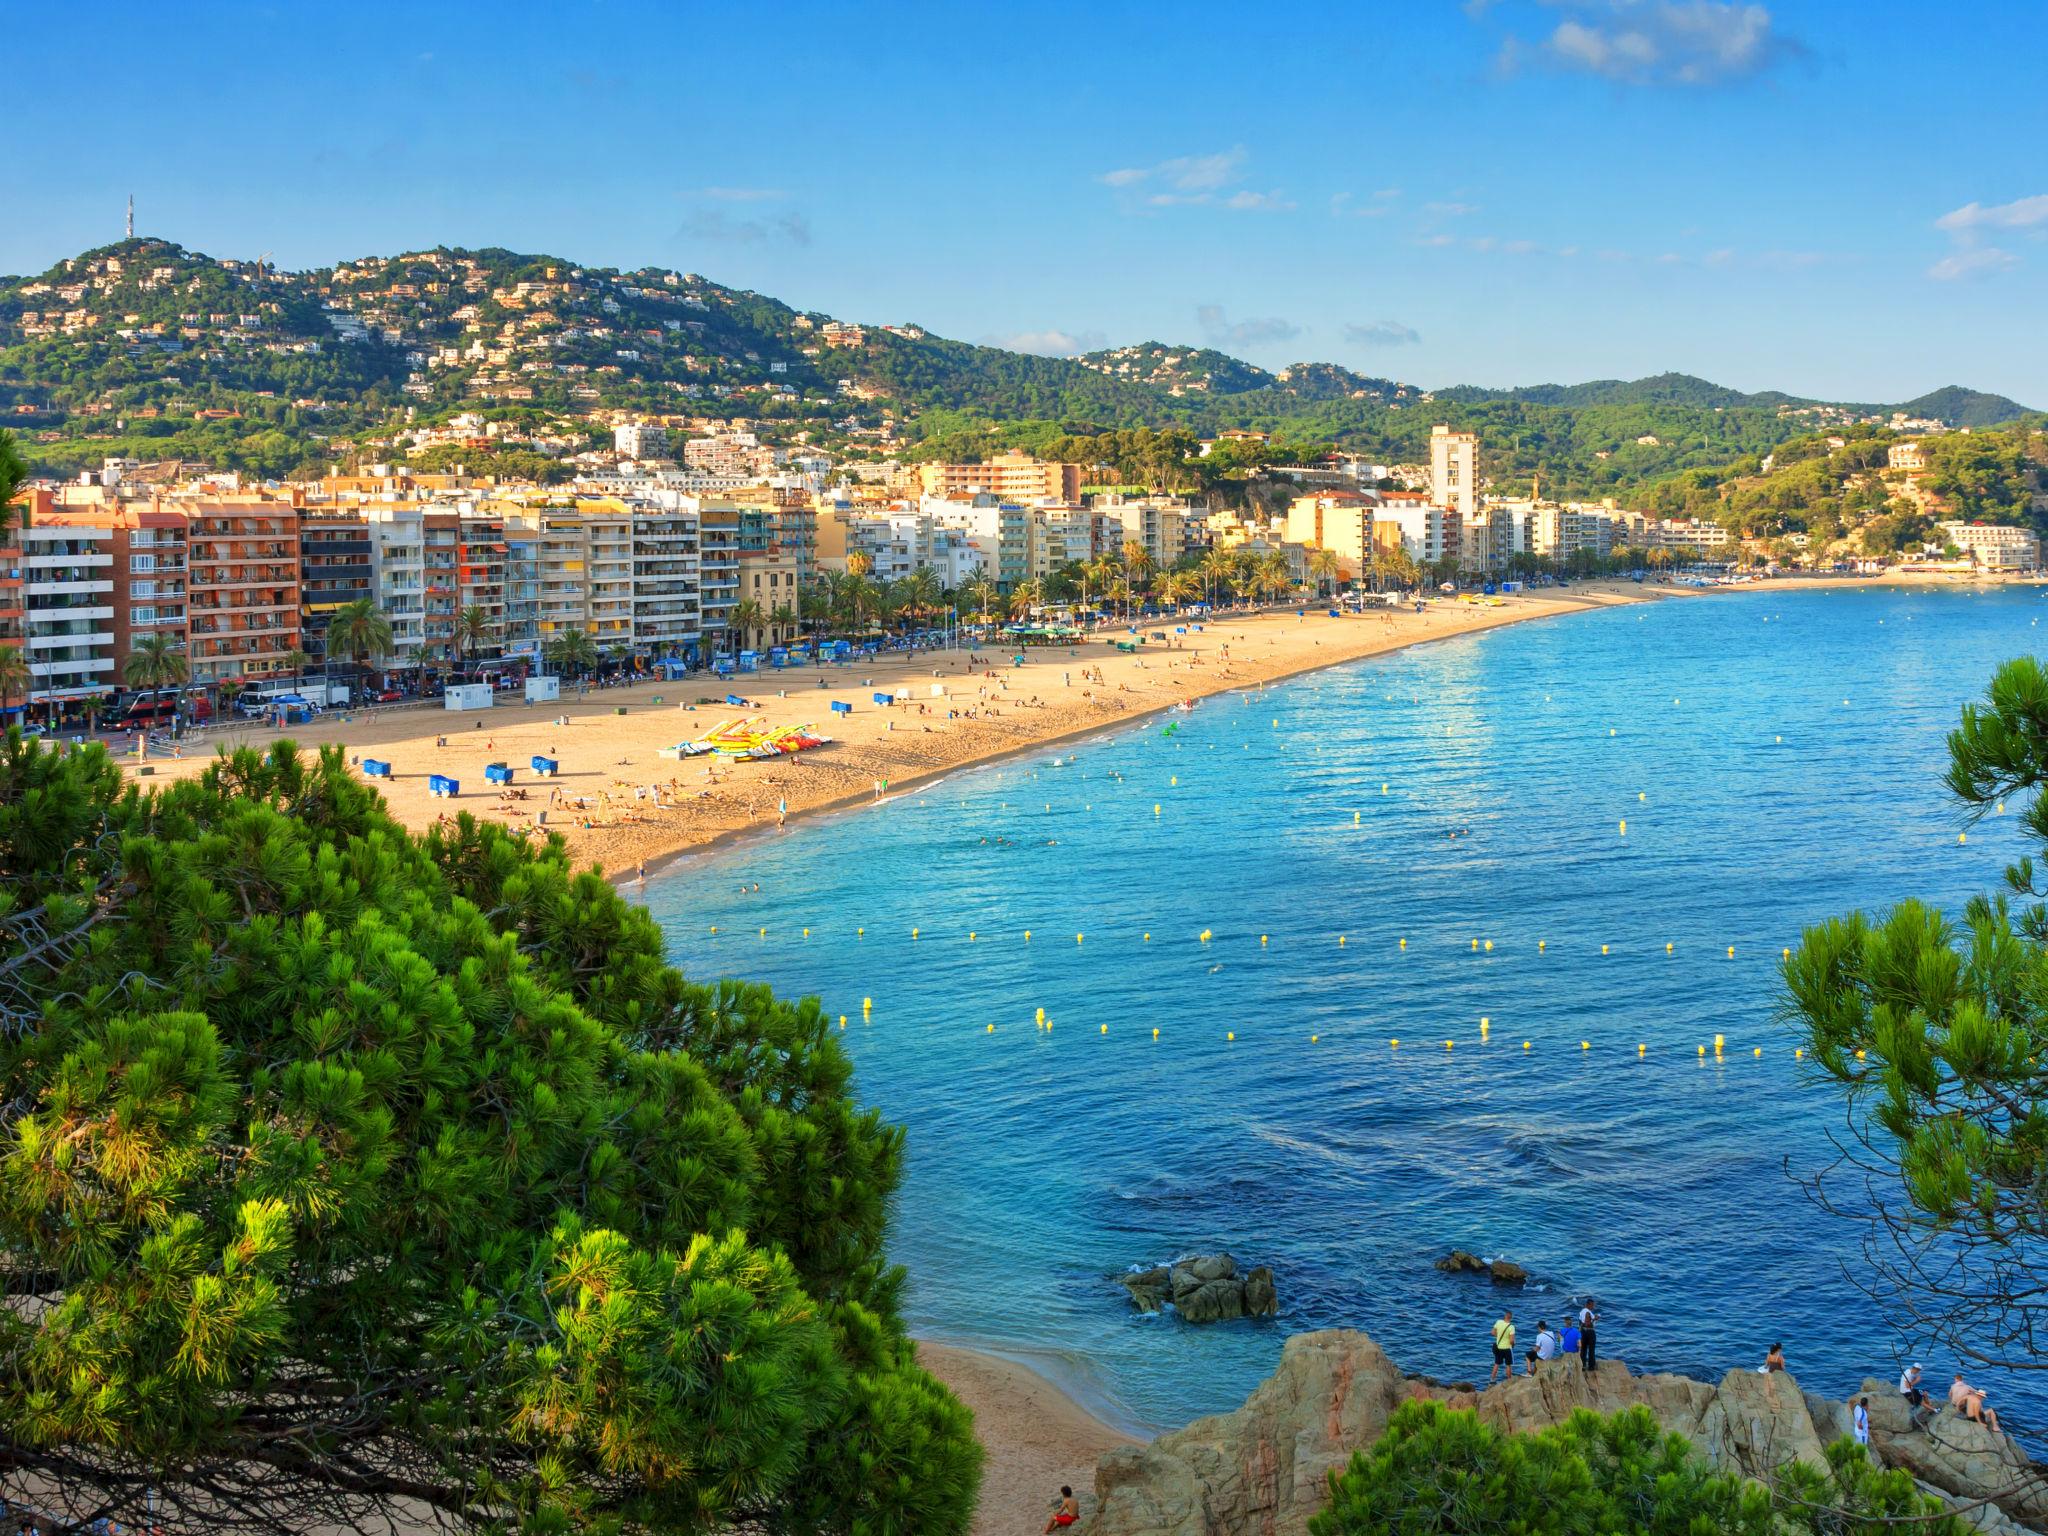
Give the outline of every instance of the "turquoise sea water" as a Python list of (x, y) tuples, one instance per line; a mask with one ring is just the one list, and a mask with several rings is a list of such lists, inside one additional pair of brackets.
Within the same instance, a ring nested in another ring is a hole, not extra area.
[[(1160, 723), (1009, 761), (864, 809), (690, 860), (652, 880), (646, 897), (686, 971), (758, 978), (844, 1013), (861, 1096), (909, 1128), (908, 1170), (891, 1239), (918, 1332), (1032, 1354), (1125, 1423), (1164, 1425), (1234, 1406), (1272, 1366), (1289, 1331), (1364, 1326), (1410, 1371), (1484, 1378), (1491, 1320), (1508, 1293), (1431, 1268), (1452, 1245), (1523, 1262), (1539, 1284), (1511, 1298), (1524, 1331), (1587, 1291), (1603, 1302), (1602, 1352), (1636, 1366), (1714, 1375), (1779, 1341), (1809, 1389), (1843, 1393), (1905, 1351), (1846, 1277), (1861, 1230), (1814, 1210), (1787, 1174), (1827, 1162), (1842, 1104), (1792, 1057), (1793, 1035), (1773, 1018), (1778, 955), (1808, 921), (1912, 894), (1952, 903), (1993, 885), (2020, 844), (2013, 821), (1988, 820), (1958, 845), (1959, 817), (1939, 786), (1946, 730), (2003, 659), (2038, 645), (2039, 594), (1864, 590), (1735, 594), (1587, 612), (1434, 644), (1205, 703), (1167, 735)], [(1216, 1247), (1275, 1268), (1283, 1316), (1202, 1328), (1133, 1313), (1108, 1274)]]

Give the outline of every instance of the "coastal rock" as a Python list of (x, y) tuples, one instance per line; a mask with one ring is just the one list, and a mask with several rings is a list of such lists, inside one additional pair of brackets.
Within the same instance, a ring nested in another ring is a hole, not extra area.
[(1872, 1447), (1888, 1465), (1904, 1467), (1922, 1482), (1961, 1501), (1988, 1499), (2003, 1514), (2031, 1528), (2048, 1527), (2048, 1477), (2013, 1441), (1945, 1405), (1922, 1429), (1912, 1427), (1908, 1405), (1892, 1384), (1866, 1378), (1860, 1394), (1869, 1397)]
[(1508, 1285), (1519, 1286), (1525, 1284), (1528, 1277), (1525, 1268), (1511, 1261), (1496, 1258), (1489, 1263), (1488, 1269), (1492, 1282), (1497, 1285)]
[(1244, 1310), (1247, 1316), (1276, 1316), (1278, 1309), (1276, 1289), (1270, 1267), (1260, 1266), (1252, 1269), (1245, 1279), (1243, 1300)]
[(1439, 1270), (1451, 1273), (1474, 1273), (1485, 1272), (1488, 1268), (1488, 1262), (1464, 1250), (1453, 1250), (1450, 1254), (1436, 1261), (1434, 1267)]
[[(1520, 1433), (1558, 1424), (1579, 1407), (1610, 1414), (1639, 1404), (1716, 1466), (1759, 1479), (1794, 1459), (1822, 1465), (1824, 1447), (1848, 1427), (1847, 1406), (1806, 1394), (1789, 1373), (1731, 1370), (1717, 1385), (1665, 1374), (1636, 1375), (1620, 1360), (1605, 1360), (1589, 1375), (1572, 1359), (1557, 1360), (1484, 1391), (1404, 1374), (1365, 1333), (1333, 1329), (1289, 1338), (1277, 1370), (1234, 1412), (1201, 1419), (1148, 1445), (1117, 1450), (1099, 1461), (1090, 1536), (1305, 1536), (1308, 1520), (1327, 1500), (1327, 1475), (1377, 1439), (1399, 1403), (1424, 1397), (1474, 1411), (1496, 1429)], [(2013, 1523), (2048, 1529), (2048, 1481), (2010, 1442), (1945, 1410), (1930, 1433), (1909, 1430), (1898, 1395), (1871, 1383), (1872, 1449), (1887, 1466), (1904, 1467), (1993, 1536), (2012, 1536)], [(1968, 1503), (1988, 1498), (1993, 1502), (1971, 1513)]]
[(1171, 1286), (1170, 1273), (1166, 1267), (1158, 1266), (1151, 1269), (1118, 1276), (1118, 1282), (1126, 1288), (1135, 1307), (1142, 1312), (1156, 1312), (1169, 1295)]
[(1250, 1316), (1275, 1316), (1278, 1310), (1277, 1293), (1271, 1269), (1262, 1265), (1240, 1276), (1235, 1259), (1229, 1254), (1186, 1256), (1172, 1264), (1116, 1276), (1140, 1311), (1156, 1311), (1169, 1302), (1187, 1323), (1204, 1323)]

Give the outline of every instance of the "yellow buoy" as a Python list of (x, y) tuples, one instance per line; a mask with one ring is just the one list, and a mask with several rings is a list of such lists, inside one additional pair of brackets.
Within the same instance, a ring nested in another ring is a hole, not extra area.
[(716, 925), (712, 925), (710, 928), (710, 934), (715, 935), (718, 930)]
[(1966, 833), (1958, 833), (1958, 843), (1961, 844), (1966, 843), (1967, 839)]
[(1795, 1048), (1795, 1059), (1803, 1059), (1803, 1048)]
[(1310, 1038), (1312, 1043), (1317, 1043), (1319, 1040), (1319, 1034), (1312, 1034)]
[(1154, 810), (1155, 818), (1161, 814), (1161, 806), (1157, 803), (1155, 803)]
[(1763, 1052), (1761, 1047), (1757, 1047), (1753, 1049), (1753, 1056), (1759, 1058), (1762, 1056)]
[(1698, 1047), (1698, 1055), (1702, 1058), (1704, 1058), (1706, 1054), (1706, 1047), (1703, 1045)]
[(765, 926), (759, 929), (759, 937), (765, 938), (766, 934), (766, 930)]
[(1582, 1051), (1590, 1049), (1590, 1042), (1582, 1039), (1581, 1044)]
[(976, 932), (971, 929), (968, 936), (970, 942), (974, 942), (976, 938)]
[(1099, 1033), (1106, 1035), (1107, 1031), (1107, 1024), (1105, 1023), (1100, 1026)]
[(1729, 958), (1733, 958), (1735, 953), (1734, 946), (1730, 945), (1727, 949), (1727, 955)]
[(1545, 951), (1547, 947), (1547, 941), (1543, 940), (1539, 940), (1539, 952)]
[(1789, 947), (1782, 949), (1781, 956), (1783, 959), (1788, 960), (1790, 955)]
[(864, 927), (857, 928), (857, 937), (864, 937)]
[(1531, 1041), (1525, 1040), (1522, 1044), (1522, 1048), (1526, 1051), (1531, 1050)]
[(1260, 942), (1262, 947), (1267, 945), (1268, 941), (1268, 936), (1263, 934), (1260, 937)]
[(1388, 784), (1383, 782), (1382, 791), (1383, 796), (1388, 794), (1389, 792)]
[(919, 930), (917, 927), (913, 927), (911, 931), (911, 936), (914, 941), (919, 937)]
[(1406, 945), (1406, 941), (1404, 937), (1399, 940), (1399, 948), (1405, 951)]
[(1715, 1034), (1713, 1041), (1713, 1048), (1718, 1055), (1724, 1050), (1725, 1041), (1724, 1036), (1720, 1034)]
[(1354, 811), (1354, 825), (1360, 824), (1361, 813)]
[(847, 1015), (843, 1013), (839, 1016), (839, 1025), (843, 1030), (847, 1024)]
[(1041, 1006), (1036, 1009), (1035, 1017), (1037, 1022), (1043, 1023), (1045, 1019), (1045, 1009)]
[(1200, 942), (1205, 944), (1209, 942), (1212, 936), (1210, 930), (1205, 928), (1198, 937)]
[(1031, 930), (1024, 930), (1023, 935), (1024, 941), (1028, 943), (1031, 938)]
[(1226, 1039), (1230, 1041), (1234, 1041), (1235, 1037), (1234, 1031), (1227, 1031)]
[(802, 931), (803, 937), (807, 939), (810, 935), (810, 929), (806, 926)]
[(1606, 944), (1602, 944), (1601, 949), (1602, 955), (1607, 955), (1609, 952), (1609, 946)]
[(1865, 1050), (1859, 1047), (1855, 1052), (1855, 1059), (1860, 1060), (1865, 1059)]
[(1177, 775), (1170, 778), (1170, 785), (1177, 787)]
[(991, 1033), (995, 1032), (995, 1025), (991, 1023), (986, 1026), (986, 1032)]
[(1480, 1021), (1480, 1027), (1483, 1032), (1490, 1028), (1490, 1019), (1483, 1015)]
[(1642, 792), (1639, 792), (1639, 802), (1646, 803), (1646, 793)]
[(1454, 1048), (1454, 1041), (1450, 1040), (1444, 1042), (1446, 1050), (1450, 1050)]
[(1667, 942), (1666, 949), (1667, 954), (1673, 953), (1674, 947), (1671, 942)]
[(1613, 737), (1617, 734), (1614, 728), (1610, 728), (1610, 737)]
[(1397, 1049), (1400, 1043), (1399, 1038), (1394, 1038), (1390, 1040), (1390, 1046)]
[(1084, 939), (1084, 935), (1080, 933), (1076, 933), (1076, 939), (1077, 945), (1083, 943)]
[(1160, 1030), (1158, 1027), (1154, 1027), (1151, 1032), (1151, 1035), (1154, 1040), (1158, 1039), (1160, 1035)]
[(873, 1006), (871, 997), (863, 997), (862, 1007), (864, 1012), (871, 1012)]
[(1347, 941), (1345, 936), (1341, 935), (1338, 938), (1339, 947), (1344, 947)]
[(1639, 1043), (1638, 1048), (1639, 1057), (1646, 1054), (1646, 1045), (1642, 1043)]
[(1625, 818), (1619, 822), (1619, 829), (1620, 835), (1626, 836), (1627, 826)]
[(1147, 931), (1143, 936), (1143, 942), (1149, 943), (1151, 935)]
[(1476, 938), (1471, 941), (1471, 947), (1474, 952), (1478, 951), (1480, 946), (1480, 941)]

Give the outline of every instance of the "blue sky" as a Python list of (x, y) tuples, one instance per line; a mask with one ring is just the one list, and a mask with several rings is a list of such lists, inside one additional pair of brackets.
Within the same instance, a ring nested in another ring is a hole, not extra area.
[(440, 243), (545, 251), (600, 265), (669, 265), (856, 320), (916, 320), (944, 334), (1056, 351), (1149, 339), (1212, 343), (1267, 366), (1321, 358), (1427, 385), (1532, 383), (1687, 370), (1742, 388), (1887, 401), (1956, 381), (2048, 408), (2048, 110), (2039, 1), (1928, 6), (1891, 0), (1493, 0), (1244, 5), (659, 3), (625, 0), (493, 5), (88, 4), (11, 8), (12, 91), (0, 128), (0, 270), (30, 271), (120, 235), (123, 197), (136, 193), (140, 231), (292, 268)]

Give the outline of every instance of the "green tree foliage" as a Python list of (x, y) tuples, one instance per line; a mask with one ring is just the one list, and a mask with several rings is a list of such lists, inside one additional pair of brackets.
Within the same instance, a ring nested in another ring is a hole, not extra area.
[(151, 1489), (163, 1531), (300, 1530), (437, 1516), (470, 1531), (637, 1533), (749, 1528), (904, 1536), (961, 1530), (975, 1502), (980, 1457), (967, 1412), (915, 1364), (882, 1245), (903, 1137), (850, 1097), (850, 1065), (815, 999), (793, 1004), (757, 984), (693, 984), (664, 962), (659, 928), (594, 873), (465, 816), (423, 838), (407, 834), (331, 748), (317, 758), (243, 750), (156, 794), (138, 794), (97, 747), (59, 757), (13, 732), (0, 742), (0, 1243), (12, 1305), (0, 1311), (0, 1483), (8, 1494), (142, 1527)]
[(1908, 1473), (1883, 1471), (1847, 1438), (1828, 1449), (1826, 1469), (1791, 1462), (1777, 1470), (1770, 1486), (1714, 1470), (1679, 1435), (1663, 1433), (1647, 1409), (1637, 1407), (1609, 1417), (1578, 1409), (1565, 1423), (1522, 1435), (1497, 1432), (1471, 1412), (1421, 1400), (1397, 1408), (1379, 1442), (1331, 1477), (1332, 1502), (1309, 1523), (1312, 1536), (1689, 1536), (1790, 1536), (1808, 1532), (1842, 1536), (1879, 1536), (1904, 1519), (1925, 1536), (1964, 1536), (1966, 1527), (1919, 1493)]
[[(1810, 1058), (1848, 1097), (1860, 1179), (1844, 1201), (1872, 1225), (1866, 1247), (1881, 1287), (1915, 1325), (1969, 1358), (2038, 1367), (2041, 1332), (2048, 1320), (2048, 1094), (2048, 909), (2031, 855), (2008, 868), (2004, 892), (1973, 897), (1958, 919), (1912, 899), (1874, 916), (1858, 912), (1811, 927), (1783, 967), (1785, 1011), (1806, 1033)], [(1947, 786), (1972, 820), (2029, 795), (2019, 819), (2029, 837), (2048, 842), (2048, 673), (2031, 657), (2001, 666), (1982, 705), (1967, 706), (1950, 738)]]

